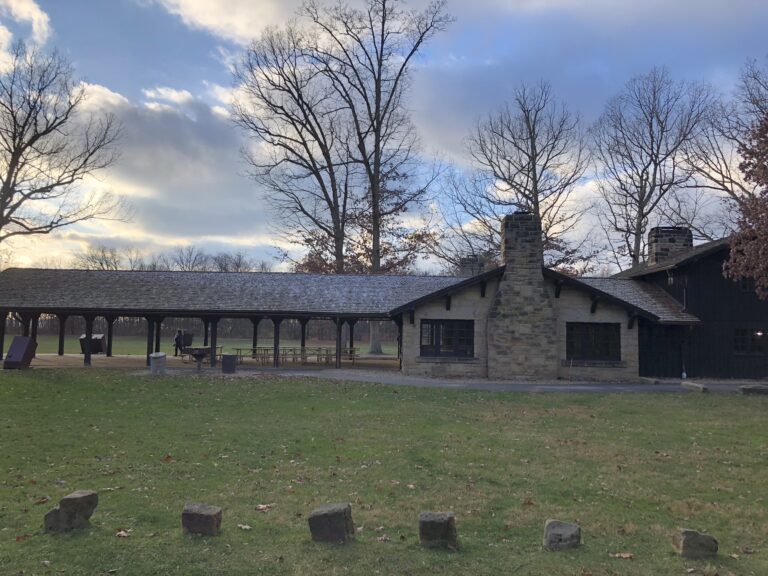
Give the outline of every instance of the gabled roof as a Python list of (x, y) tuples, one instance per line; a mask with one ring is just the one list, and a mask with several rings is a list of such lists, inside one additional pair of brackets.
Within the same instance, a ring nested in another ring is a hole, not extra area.
[(654, 265), (650, 265), (644, 263), (616, 274), (614, 277), (619, 278), (636, 278), (664, 271), (673, 270), (720, 251), (728, 250), (730, 238), (724, 238), (717, 240), (708, 242), (683, 251), (664, 260)]
[(144, 315), (157, 314), (187, 316), (208, 314), (253, 315), (287, 315), (388, 317), (390, 311), (405, 303), (462, 282), (464, 278), (444, 276), (366, 275), (341, 275), (270, 273), (170, 272), (161, 271), (97, 271), (15, 268), (0, 272), (0, 309), (20, 311), (40, 311), (70, 313), (96, 312)]

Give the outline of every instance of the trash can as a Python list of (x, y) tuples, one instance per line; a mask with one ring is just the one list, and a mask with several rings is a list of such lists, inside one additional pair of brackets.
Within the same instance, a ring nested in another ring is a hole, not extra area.
[(221, 367), (222, 365), (222, 373), (227, 374), (233, 374), (236, 372), (237, 360), (237, 355), (231, 354), (223, 354), (221, 358), (222, 358)]
[(162, 352), (158, 352), (150, 354), (150, 366), (152, 375), (164, 375), (166, 367), (166, 353)]

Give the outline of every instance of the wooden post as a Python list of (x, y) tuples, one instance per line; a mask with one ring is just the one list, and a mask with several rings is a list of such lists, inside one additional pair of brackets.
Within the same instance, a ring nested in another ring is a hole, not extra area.
[(4, 345), (6, 326), (6, 322), (8, 314), (7, 310), (0, 310), (0, 360), (4, 359)]
[(217, 364), (216, 354), (217, 342), (217, 334), (218, 318), (210, 321), (211, 330), (210, 337), (211, 354), (210, 357), (210, 365), (213, 369)]
[(205, 319), (203, 319), (204, 329), (204, 334), (203, 347), (207, 347), (209, 343), (209, 320)]
[(395, 322), (398, 328), (397, 345), (397, 354), (399, 362), (399, 369), (402, 370), (402, 351), (403, 341), (402, 343), (403, 335), (403, 316), (401, 315), (395, 318)]
[(340, 369), (341, 365), (341, 357), (342, 337), (342, 333), (343, 321), (340, 317), (335, 319), (336, 327), (336, 350), (335, 367)]
[(113, 357), (113, 327), (117, 317), (111, 316), (106, 317), (107, 325), (107, 338), (106, 357)]
[[(39, 325), (39, 319), (41, 315), (37, 314), (32, 317), (31, 324), (31, 339), (37, 344), (37, 340)], [(33, 356), (36, 357), (36, 351)]]
[(351, 349), (354, 348), (354, 327), (357, 321), (356, 319), (348, 319), (347, 322), (349, 326), (349, 344), (350, 352), (351, 354)]
[(280, 339), (280, 324), (282, 319), (273, 317), (272, 319), (274, 327), (273, 352), (273, 366), (277, 369), (280, 365), (279, 343)]
[(161, 352), (161, 331), (163, 318), (158, 318), (155, 322), (155, 337), (154, 352)]
[(91, 366), (91, 349), (93, 333), (93, 329), (94, 317), (89, 315), (84, 317), (85, 321), (85, 332), (84, 355), (84, 366)]
[(306, 329), (309, 319), (310, 318), (300, 318), (301, 334), (300, 338), (301, 358), (302, 363), (306, 363), (306, 350), (305, 352), (306, 344)]
[(252, 348), (256, 348), (258, 345), (258, 326), (261, 320), (261, 317), (251, 317), (251, 321), (253, 325), (252, 344)]
[(58, 340), (58, 356), (64, 356), (65, 335), (66, 323), (68, 316), (63, 314), (57, 315), (59, 327)]
[(152, 352), (153, 344), (153, 339), (154, 329), (153, 320), (151, 317), (147, 317), (147, 339), (146, 360), (146, 364), (149, 368), (150, 364), (150, 356)]
[(30, 316), (26, 315), (21, 315), (22, 323), (22, 334), (25, 338), (30, 336), (31, 319)]

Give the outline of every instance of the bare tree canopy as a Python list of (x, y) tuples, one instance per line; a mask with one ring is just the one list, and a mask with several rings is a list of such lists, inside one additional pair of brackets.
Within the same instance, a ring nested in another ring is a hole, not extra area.
[(13, 45), (9, 68), (0, 75), (0, 243), (14, 236), (44, 234), (81, 221), (118, 214), (121, 205), (116, 199), (106, 195), (81, 196), (75, 186), (86, 177), (112, 164), (116, 157), (114, 145), (120, 129), (111, 115), (86, 116), (81, 108), (85, 98), (85, 87), (75, 80), (72, 66), (58, 52), (46, 53), (39, 48), (18, 42)]
[(701, 135), (713, 99), (707, 86), (693, 83), (673, 81), (666, 70), (654, 69), (647, 74), (636, 77), (628, 82), (621, 93), (609, 101), (604, 112), (592, 129), (592, 145), (596, 168), (597, 184), (601, 199), (601, 217), (617, 264), (622, 267), (628, 259), (633, 266), (643, 261), (645, 234), (651, 217), (660, 217), (660, 206), (667, 196), (691, 183), (694, 172), (687, 160), (687, 152)]
[(353, 205), (352, 193), (354, 174), (348, 146), (352, 137), (346, 112), (340, 105), (330, 82), (312, 66), (306, 34), (292, 24), (282, 29), (269, 29), (249, 47), (234, 75), (239, 95), (233, 107), (235, 121), (256, 144), (243, 152), (251, 168), (254, 179), (265, 187), (272, 208), (283, 226), (280, 232), (293, 243), (301, 244), (331, 257), (333, 272), (345, 272), (344, 252)]
[(541, 82), (533, 87), (522, 84), (515, 89), (511, 100), (496, 112), (477, 122), (467, 144), (468, 150), (479, 171), (469, 182), (451, 189), (460, 196), (453, 199), (475, 221), (470, 224), (474, 234), (491, 235), (492, 231), (497, 235), (502, 216), (514, 210), (529, 211), (541, 219), (547, 263), (552, 266), (569, 266), (579, 259), (579, 246), (574, 246), (567, 238), (579, 222), (584, 209), (571, 197), (587, 169), (588, 157), (579, 118), (556, 101), (548, 84)]
[[(330, 81), (340, 105), (344, 107), (351, 127), (353, 160), (363, 173), (365, 197), (358, 220), (360, 231), (357, 241), (370, 242), (370, 247), (362, 251), (370, 256), (370, 272), (381, 273), (385, 251), (394, 256), (399, 253), (404, 242), (405, 262), (409, 261), (413, 250), (413, 235), (394, 222), (426, 196), (426, 188), (414, 181), (417, 140), (405, 103), (413, 60), (428, 41), (453, 20), (445, 13), (445, 0), (432, 1), (423, 11), (404, 11), (400, 0), (367, 0), (362, 10), (340, 3), (324, 7), (315, 0), (307, 0), (301, 13), (312, 23), (315, 32), (311, 53), (314, 67)], [(387, 266), (391, 269), (397, 269), (396, 261)], [(384, 246), (389, 232), (389, 247)]]

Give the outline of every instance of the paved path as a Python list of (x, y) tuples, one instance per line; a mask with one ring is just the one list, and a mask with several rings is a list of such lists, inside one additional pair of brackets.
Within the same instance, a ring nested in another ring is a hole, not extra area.
[[(393, 371), (370, 371), (359, 369), (316, 369), (312, 370), (287, 368), (274, 372), (283, 377), (313, 377), (334, 380), (354, 381), (387, 385), (409, 386), (425, 388), (438, 388), (495, 391), (536, 392), (581, 392), (594, 393), (641, 392), (691, 392), (675, 382), (666, 382), (657, 384), (647, 383), (611, 383), (548, 381), (493, 381), (477, 379), (445, 379), (405, 376)], [(738, 391), (734, 386), (729, 391)]]

